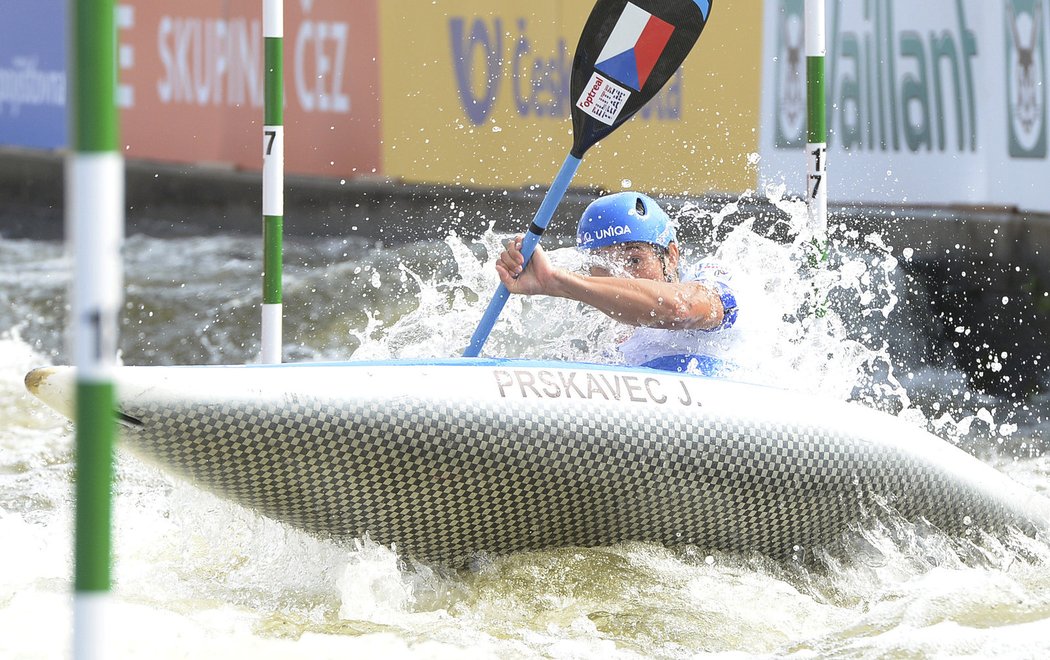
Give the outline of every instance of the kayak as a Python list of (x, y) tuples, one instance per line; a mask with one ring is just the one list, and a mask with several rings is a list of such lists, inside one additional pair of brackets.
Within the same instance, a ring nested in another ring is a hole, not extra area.
[[(442, 360), (227, 366), (119, 367), (114, 374), (122, 445), (138, 456), (206, 490), (312, 534), (339, 539), (365, 536), (418, 559), (459, 565), (477, 556), (563, 546), (597, 546), (637, 540), (711, 551), (759, 552), (775, 558), (795, 557), (834, 546), (859, 525), (886, 514), (927, 523), (951, 536), (1016, 529), (1033, 534), (1050, 526), (1050, 502), (949, 443), (898, 418), (865, 407), (752, 384), (632, 367), (502, 359), (459, 358)], [(59, 412), (72, 415), (76, 372), (70, 367), (43, 367), (26, 375), (27, 389)]]

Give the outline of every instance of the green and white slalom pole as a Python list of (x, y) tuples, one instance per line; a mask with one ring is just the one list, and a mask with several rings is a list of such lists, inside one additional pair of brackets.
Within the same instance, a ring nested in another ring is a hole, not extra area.
[(77, 376), (76, 399), (75, 553), (73, 649), (75, 658), (99, 658), (112, 655), (106, 633), (114, 628), (106, 612), (111, 584), (111, 494), (115, 428), (113, 371), (116, 363), (117, 321), (122, 298), (122, 246), (124, 230), (124, 163), (118, 148), (119, 123), (116, 105), (117, 66), (115, 0), (72, 0), (69, 6), (72, 19), (70, 121), (73, 150), (66, 162), (66, 205), (67, 239), (75, 257), (71, 299), (72, 351)]
[(807, 196), (808, 216), (812, 238), (822, 253), (827, 241), (827, 178), (826, 174), (827, 140), (825, 75), (826, 27), (825, 0), (805, 0), (805, 43), (807, 66)]
[(264, 249), (263, 270), (263, 294), (261, 340), (261, 359), (263, 363), (274, 364), (282, 362), (282, 272), (284, 188), (283, 63), (283, 0), (263, 0), (264, 75), (263, 198)]

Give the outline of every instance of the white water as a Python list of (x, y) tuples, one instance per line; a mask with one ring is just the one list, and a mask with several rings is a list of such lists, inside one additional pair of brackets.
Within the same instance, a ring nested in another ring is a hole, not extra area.
[[(314, 539), (183, 484), (120, 451), (115, 506), (114, 657), (135, 657), (474, 657), (683, 658), (703, 654), (749, 657), (1001, 656), (1038, 659), (1050, 653), (1050, 544), (1021, 537), (965, 543), (906, 525), (858, 531), (847, 556), (825, 557), (819, 570), (745, 556), (717, 555), (638, 544), (596, 549), (563, 549), (493, 558), (460, 573), (399, 561), (394, 551), (366, 540), (340, 545)], [(59, 245), (0, 240), (0, 481), (0, 657), (61, 658), (70, 646), (71, 510), (72, 435), (69, 425), (23, 392), (22, 377), (32, 367), (63, 360), (60, 335), (67, 268)], [(490, 264), (473, 256), (474, 245), (452, 236), (444, 244), (381, 249), (338, 241), (290, 243), (286, 299), (314, 301), (289, 305), (288, 352), (298, 359), (344, 359), (358, 342), (354, 358), (458, 355), (496, 282)], [(124, 360), (130, 363), (250, 361), (256, 349), (258, 265), (252, 239), (138, 239), (129, 241), (129, 302), (122, 331)], [(886, 351), (834, 313), (794, 321), (796, 311), (813, 297), (814, 285), (796, 274), (799, 245), (780, 245), (743, 228), (721, 243), (718, 257), (739, 267), (744, 287), (757, 294), (763, 321), (748, 338), (748, 377), (841, 398), (852, 395), (927, 424), (894, 377)], [(487, 348), (488, 353), (583, 359), (598, 356), (623, 329), (566, 301), (511, 300)], [(839, 256), (816, 290), (849, 292), (868, 315), (894, 314), (893, 255), (872, 236), (872, 255)], [(1050, 465), (1046, 457), (1015, 460), (1005, 456), (991, 460), (1018, 480), (1046, 494)], [(720, 218), (686, 210), (681, 222), (717, 223)], [(574, 250), (554, 251), (556, 262), (574, 265)], [(962, 432), (951, 418), (943, 427), (949, 434)], [(499, 242), (489, 235), (483, 245), (493, 251)], [(978, 412), (955, 415), (965, 422)]]

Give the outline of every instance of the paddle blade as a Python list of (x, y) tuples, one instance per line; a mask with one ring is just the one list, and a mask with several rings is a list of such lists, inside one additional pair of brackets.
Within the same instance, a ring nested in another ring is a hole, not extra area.
[(572, 155), (579, 158), (592, 146), (626, 121), (654, 97), (680, 66), (701, 34), (710, 13), (711, 0), (598, 0), (583, 29), (574, 59), (571, 76), (572, 117), (574, 138)]

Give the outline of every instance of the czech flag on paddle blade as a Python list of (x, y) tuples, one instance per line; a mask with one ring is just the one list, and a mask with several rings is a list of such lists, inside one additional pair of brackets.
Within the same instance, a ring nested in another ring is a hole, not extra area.
[(673, 25), (628, 2), (598, 57), (595, 65), (596, 69), (619, 82), (637, 91), (641, 90), (674, 31)]

